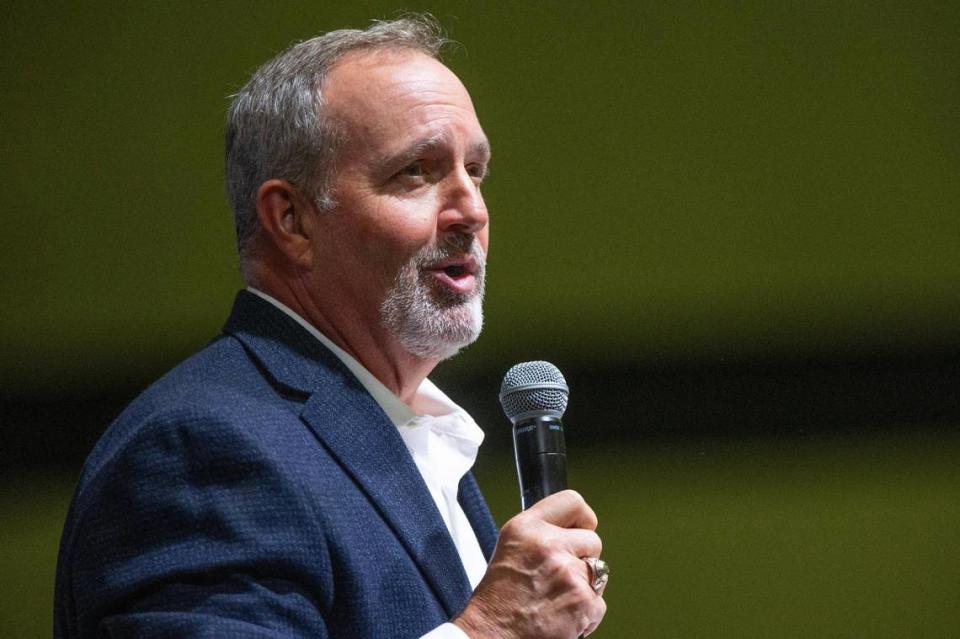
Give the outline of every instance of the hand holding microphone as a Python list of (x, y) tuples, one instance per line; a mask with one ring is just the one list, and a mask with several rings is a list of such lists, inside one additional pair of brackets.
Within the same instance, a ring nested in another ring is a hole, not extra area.
[[(522, 508), (525, 510), (545, 497), (566, 489), (566, 452), (563, 426), (560, 420), (566, 410), (569, 389), (560, 371), (548, 362), (536, 361), (515, 365), (506, 373), (501, 387), (500, 400), (506, 415), (514, 425), (513, 434), (515, 456), (521, 492)], [(609, 566), (598, 557), (583, 558), (590, 568), (591, 584), (594, 590), (601, 595), (609, 579)]]
[(529, 362), (515, 366), (505, 375), (500, 396), (506, 414), (513, 424), (514, 445), (523, 511), (504, 525), (487, 571), (467, 606), (454, 622), (473, 639), (570, 639), (589, 634), (598, 626), (607, 610), (602, 596), (608, 573), (606, 566), (599, 558), (603, 545), (596, 531), (597, 517), (579, 494), (566, 489), (566, 453), (561, 418), (567, 403), (568, 389), (560, 371), (547, 362)]

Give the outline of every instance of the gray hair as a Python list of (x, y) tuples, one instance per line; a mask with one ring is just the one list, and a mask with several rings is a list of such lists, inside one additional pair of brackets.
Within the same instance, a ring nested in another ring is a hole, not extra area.
[(225, 175), (227, 195), (233, 208), (241, 270), (244, 271), (251, 241), (257, 231), (256, 194), (262, 182), (274, 178), (285, 179), (311, 196), (321, 210), (332, 208), (334, 204), (329, 191), (335, 168), (335, 160), (342, 136), (336, 124), (324, 115), (321, 86), (334, 64), (348, 53), (358, 50), (380, 50), (409, 49), (422, 52), (439, 59), (441, 50), (448, 42), (436, 20), (427, 13), (386, 21), (375, 21), (366, 30), (350, 29), (337, 30), (293, 45), (256, 70), (246, 85), (235, 95), (227, 114), (225, 138)]

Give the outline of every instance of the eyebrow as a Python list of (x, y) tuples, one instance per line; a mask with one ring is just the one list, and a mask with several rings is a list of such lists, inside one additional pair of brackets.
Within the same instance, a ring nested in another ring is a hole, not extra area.
[[(396, 153), (383, 154), (378, 157), (377, 162), (378, 166), (389, 168), (397, 166), (403, 166), (417, 159), (427, 153), (446, 145), (447, 137), (445, 133), (441, 133), (434, 136), (418, 140), (407, 147)], [(481, 156), (485, 162), (490, 160), (491, 152), (489, 142), (485, 138), (469, 146), (468, 155), (473, 156)]]

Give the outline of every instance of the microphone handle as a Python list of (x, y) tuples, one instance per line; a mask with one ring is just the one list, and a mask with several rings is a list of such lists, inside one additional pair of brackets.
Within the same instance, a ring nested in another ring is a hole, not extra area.
[[(515, 424), (513, 430), (514, 448), (523, 510), (527, 509), (541, 499), (567, 488), (566, 455), (564, 432), (562, 423), (558, 418), (542, 416), (523, 420)], [(580, 634), (579, 639), (585, 639)]]
[(543, 498), (567, 488), (566, 453), (562, 421), (555, 417), (541, 416), (525, 419), (515, 424), (513, 430), (514, 449), (521, 494), (522, 509), (525, 510)]

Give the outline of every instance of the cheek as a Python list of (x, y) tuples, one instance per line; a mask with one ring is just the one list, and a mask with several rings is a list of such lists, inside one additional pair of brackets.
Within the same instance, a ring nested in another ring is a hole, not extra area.
[(371, 249), (403, 255), (411, 256), (426, 244), (432, 243), (436, 239), (437, 227), (436, 219), (429, 207), (424, 204), (420, 206), (403, 206), (381, 207), (374, 219), (365, 240), (371, 243)]
[(477, 239), (484, 252), (485, 255), (489, 255), (489, 222), (477, 235)]
[(397, 215), (395, 210), (391, 214), (378, 217), (375, 222), (357, 230), (356, 240), (352, 244), (362, 257), (358, 260), (364, 263), (371, 276), (382, 283), (392, 283), (400, 269), (409, 263), (411, 259), (427, 245), (431, 244), (436, 238), (435, 226), (418, 214)]

